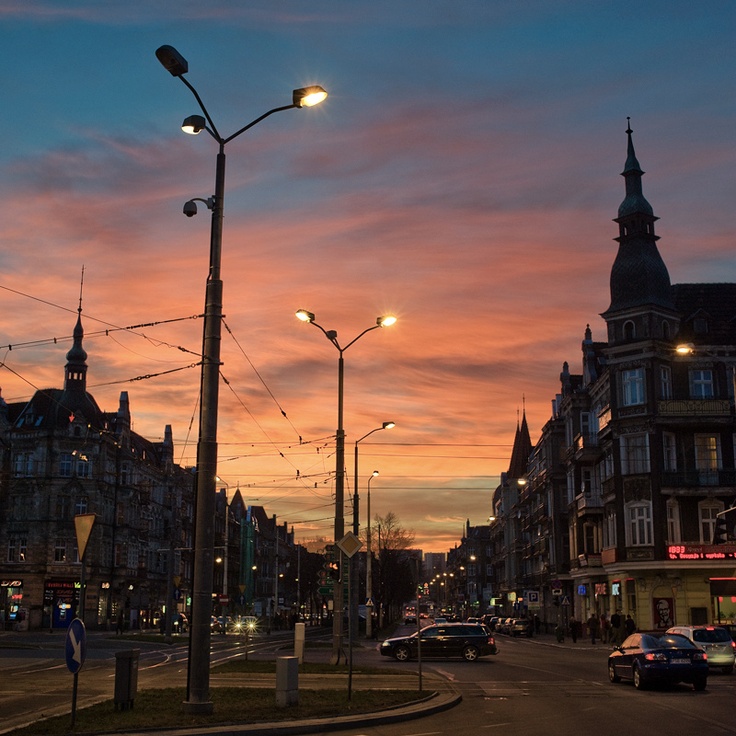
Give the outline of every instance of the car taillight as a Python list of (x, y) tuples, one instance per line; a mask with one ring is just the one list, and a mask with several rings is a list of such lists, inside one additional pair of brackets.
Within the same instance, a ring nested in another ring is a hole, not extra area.
[(733, 649), (736, 650), (736, 641), (732, 641), (731, 644)]
[(644, 658), (649, 661), (667, 661), (667, 655), (663, 653), (654, 653), (650, 652), (645, 654)]
[(693, 661), (700, 660), (707, 660), (707, 654), (704, 652), (694, 652), (692, 657)]
[(493, 645), (495, 644), (495, 641), (493, 636), (489, 636), (488, 638), (488, 642), (487, 643), (492, 646)]

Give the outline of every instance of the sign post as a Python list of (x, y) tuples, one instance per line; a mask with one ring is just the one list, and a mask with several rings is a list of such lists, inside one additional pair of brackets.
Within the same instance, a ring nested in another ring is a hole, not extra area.
[(86, 629), (83, 622), (80, 618), (74, 618), (68, 627), (65, 645), (65, 654), (67, 667), (74, 677), (73, 682), (71, 725), (72, 730), (74, 729), (76, 716), (76, 709), (78, 685), (78, 673), (84, 663), (86, 656), (87, 643), (86, 638)]

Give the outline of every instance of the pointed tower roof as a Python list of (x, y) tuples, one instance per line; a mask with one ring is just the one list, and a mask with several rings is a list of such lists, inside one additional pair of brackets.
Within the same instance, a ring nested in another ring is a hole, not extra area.
[(654, 216), (652, 207), (643, 195), (642, 186), (643, 173), (635, 153), (630, 123), (625, 130), (628, 138), (626, 163), (623, 173), (626, 184), (626, 195), (619, 208), (618, 216), (615, 220), (619, 225), (618, 252), (611, 271), (610, 282), (611, 302), (609, 308), (603, 313), (604, 319), (616, 312), (643, 306), (656, 306), (673, 310), (670, 279), (667, 269), (656, 245), (658, 239), (654, 231), (654, 224), (658, 218)]
[(531, 441), (524, 409), (520, 425), (517, 419), (517, 427), (507, 476), (513, 479), (517, 479), (526, 476), (528, 460), (533, 448)]

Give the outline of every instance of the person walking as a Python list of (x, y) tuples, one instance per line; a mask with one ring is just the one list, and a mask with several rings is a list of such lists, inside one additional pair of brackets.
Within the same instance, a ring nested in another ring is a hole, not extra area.
[(611, 625), (605, 613), (602, 613), (600, 617), (600, 634), (602, 643), (609, 643), (611, 636)]
[(611, 622), (612, 642), (616, 645), (620, 645), (623, 640), (623, 620), (618, 609), (611, 615), (610, 624)]
[(573, 643), (576, 643), (577, 641), (579, 630), (578, 631), (579, 623), (573, 615), (569, 622), (569, 627), (570, 633)]
[(591, 643), (595, 645), (598, 637), (599, 631), (599, 619), (597, 615), (593, 612), (589, 618), (587, 622), (588, 627), (588, 631), (591, 639)]
[(637, 627), (635, 622), (632, 618), (630, 614), (627, 614), (624, 625), (626, 636), (629, 636), (635, 633)]

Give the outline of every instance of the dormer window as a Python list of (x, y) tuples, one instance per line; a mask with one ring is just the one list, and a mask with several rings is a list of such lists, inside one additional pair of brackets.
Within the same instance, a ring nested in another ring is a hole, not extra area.
[(708, 320), (703, 317), (698, 317), (693, 320), (693, 329), (696, 334), (707, 334), (709, 331), (709, 327)]

